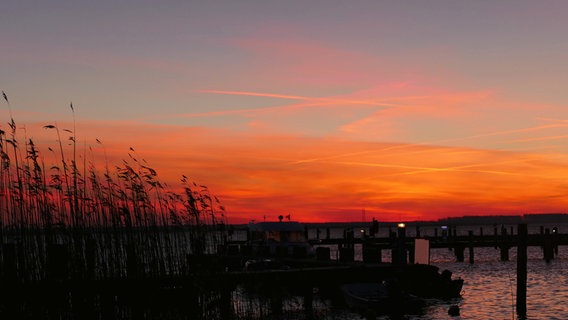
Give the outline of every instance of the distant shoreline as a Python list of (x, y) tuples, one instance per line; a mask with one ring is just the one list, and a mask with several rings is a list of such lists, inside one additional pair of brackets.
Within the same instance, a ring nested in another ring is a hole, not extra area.
[[(568, 223), (568, 214), (564, 213), (555, 213), (553, 214), (535, 214), (513, 215), (470, 216), (453, 217), (430, 221), (399, 221), (409, 225), (484, 225), (503, 224), (507, 225), (523, 223), (532, 224), (541, 224)], [(354, 227), (363, 226), (367, 226), (373, 222), (369, 221), (335, 222), (303, 222), (303, 224), (309, 228), (322, 227), (343, 227), (350, 226)], [(391, 226), (395, 227), (400, 222), (386, 221), (382, 221), (376, 218), (381, 226)], [(238, 228), (247, 226), (247, 224), (230, 224), (234, 227)]]

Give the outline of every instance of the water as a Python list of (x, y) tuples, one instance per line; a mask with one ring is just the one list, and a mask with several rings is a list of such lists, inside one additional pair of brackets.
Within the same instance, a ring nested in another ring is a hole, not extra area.
[[(453, 252), (446, 249), (431, 249), (431, 264), (438, 266), (441, 270), (446, 269), (453, 271), (453, 277), (460, 277), (465, 280), (461, 298), (448, 301), (433, 301), (431, 305), (425, 309), (425, 315), (407, 315), (402, 319), (415, 320), (440, 319), (517, 319), (516, 310), (516, 248), (510, 249), (510, 261), (499, 261), (500, 254), (498, 249), (490, 248), (475, 248), (475, 261), (473, 265), (468, 262), (456, 262)], [(542, 249), (537, 247), (528, 247), (527, 278), (527, 319), (568, 319), (568, 247), (560, 246), (557, 257), (550, 263), (546, 263), (543, 259)], [(331, 315), (329, 319), (340, 319), (344, 320), (361, 319), (361, 315), (342, 311)], [(448, 310), (451, 305), (458, 305), (460, 309), (460, 316), (448, 316)], [(389, 260), (388, 253), (383, 255), (383, 259)], [(391, 319), (388, 315), (376, 319)]]

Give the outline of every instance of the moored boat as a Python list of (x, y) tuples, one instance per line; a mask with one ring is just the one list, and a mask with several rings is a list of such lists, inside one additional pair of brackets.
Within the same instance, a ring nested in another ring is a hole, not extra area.
[(424, 300), (403, 290), (396, 279), (391, 279), (380, 282), (366, 283), (350, 283), (342, 285), (341, 288), (347, 306), (356, 311), (363, 312), (371, 311), (380, 314), (415, 314), (420, 313), (425, 304)]

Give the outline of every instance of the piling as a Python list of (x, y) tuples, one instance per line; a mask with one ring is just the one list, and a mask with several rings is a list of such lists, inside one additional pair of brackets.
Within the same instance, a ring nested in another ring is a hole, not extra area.
[(456, 244), (454, 247), (454, 252), (456, 257), (456, 261), (459, 262), (464, 262), (464, 258), (465, 246), (460, 244)]
[(406, 237), (406, 228), (404, 224), (399, 224), (399, 225), (397, 229), (398, 233), (397, 244), (397, 250), (398, 252), (397, 259), (398, 257), (397, 264), (403, 265), (407, 264), (407, 258)]
[(500, 245), (500, 260), (503, 261), (509, 261), (509, 248), (511, 248), (507, 245), (508, 244), (502, 243)]
[(546, 263), (550, 263), (554, 256), (553, 243), (549, 228), (546, 228), (545, 230), (543, 242), (543, 249), (544, 259)]
[(500, 255), (500, 260), (503, 261), (509, 261), (509, 252), (510, 246), (507, 242), (508, 239), (507, 234), (507, 230), (503, 225), (501, 228), (501, 235), (499, 243)]
[(519, 319), (526, 319), (526, 315), (527, 309), (526, 305), (527, 283), (527, 240), (528, 232), (526, 223), (522, 223), (518, 225), (517, 267), (517, 285), (516, 304), (516, 308), (517, 314)]
[(474, 263), (474, 246), (473, 231), (469, 231), (468, 233), (469, 237), (469, 263), (472, 264)]

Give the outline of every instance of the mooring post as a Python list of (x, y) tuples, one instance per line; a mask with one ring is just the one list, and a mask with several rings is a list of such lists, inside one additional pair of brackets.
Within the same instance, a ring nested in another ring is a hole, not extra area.
[(517, 293), (516, 308), (517, 314), (519, 319), (526, 319), (526, 313), (527, 309), (526, 305), (527, 283), (527, 243), (528, 231), (526, 223), (522, 223), (518, 225), (518, 233), (517, 256)]
[(326, 239), (329, 240), (330, 238), (330, 229), (328, 226), (326, 229)]
[(509, 261), (509, 246), (505, 244), (501, 244), (500, 249), (500, 260), (503, 261)]
[(398, 255), (398, 259), (397, 263), (401, 265), (403, 265), (407, 264), (407, 258), (406, 237), (406, 227), (404, 223), (400, 223), (397, 228), (398, 232), (398, 239), (397, 243)]
[(509, 252), (510, 246), (508, 243), (507, 234), (507, 230), (502, 224), (501, 229), (501, 234), (499, 246), (500, 250), (500, 260), (503, 261), (509, 261)]
[(543, 247), (544, 259), (546, 263), (550, 263), (554, 256), (554, 253), (552, 240), (549, 227), (545, 229), (545, 230), (543, 242)]
[(472, 264), (474, 263), (474, 240), (473, 231), (469, 230), (471, 231), (468, 231), (469, 237), (469, 263)]
[(454, 247), (454, 252), (456, 257), (456, 261), (459, 262), (464, 262), (464, 256), (465, 246), (461, 244), (455, 244)]
[(480, 236), (483, 237), (483, 227), (480, 227)]

